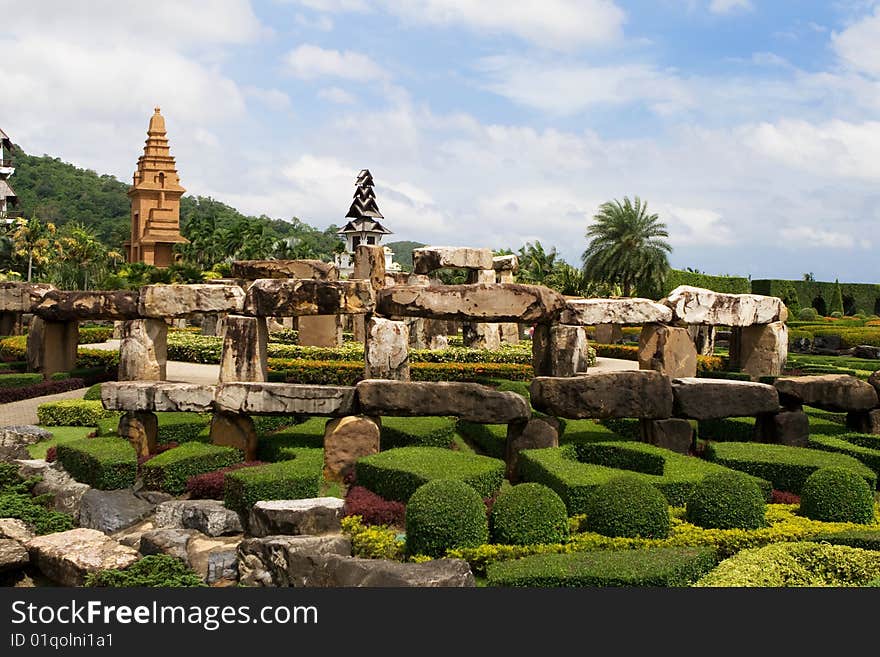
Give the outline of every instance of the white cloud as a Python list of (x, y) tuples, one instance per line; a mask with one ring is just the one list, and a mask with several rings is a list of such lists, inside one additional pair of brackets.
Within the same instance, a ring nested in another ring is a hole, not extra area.
[(724, 222), (722, 213), (703, 208), (691, 208), (666, 205), (658, 207), (659, 212), (669, 227), (670, 237), (670, 242), (673, 246), (696, 245), (730, 245), (738, 239), (729, 225)]
[(248, 97), (255, 99), (268, 108), (277, 111), (282, 111), (291, 108), (291, 101), (289, 96), (284, 92), (275, 88), (270, 88), (266, 89), (252, 86), (248, 86), (243, 89), (244, 94)]
[(354, 104), (358, 99), (352, 94), (344, 89), (335, 86), (320, 89), (316, 95), (321, 99), (336, 104), (347, 105)]
[(304, 44), (284, 55), (284, 63), (287, 71), (299, 79), (309, 80), (330, 77), (364, 81), (388, 78), (385, 71), (368, 56), (354, 51), (342, 51), (331, 49), (326, 49), (310, 44)]
[[(383, 0), (379, 4), (383, 10), (411, 24), (450, 27), (464, 27), (478, 34), (497, 35), (512, 35), (530, 43), (552, 50), (571, 50), (585, 46), (608, 44), (621, 40), (626, 13), (612, 0), (408, 0), (404, 2), (397, 0)], [(370, 10), (370, 5), (360, 0), (288, 0), (295, 4), (326, 12), (364, 12)]]
[(880, 76), (880, 5), (873, 13), (856, 22), (841, 32), (832, 32), (831, 43), (835, 51), (845, 64), (854, 70), (873, 76)]
[[(799, 246), (838, 249), (851, 249), (857, 244), (856, 239), (851, 235), (807, 226), (786, 227), (779, 231), (781, 236), (789, 242), (789, 246)], [(870, 248), (870, 242), (860, 240), (860, 247), (865, 248)]]
[(498, 56), (481, 59), (479, 67), (486, 76), (486, 88), (519, 104), (554, 113), (565, 114), (575, 113), (596, 105), (619, 105), (642, 101), (659, 114), (667, 114), (693, 105), (695, 100), (691, 95), (687, 83), (674, 74), (661, 71), (649, 65), (629, 64), (602, 66), (590, 66), (574, 64), (545, 64), (517, 57)]
[(712, 13), (725, 14), (735, 11), (753, 11), (754, 7), (751, 0), (710, 0), (709, 9)]

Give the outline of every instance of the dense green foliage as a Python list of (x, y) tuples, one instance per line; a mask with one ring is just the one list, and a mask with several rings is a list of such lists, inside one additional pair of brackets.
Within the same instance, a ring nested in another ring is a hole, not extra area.
[(703, 288), (723, 293), (740, 294), (746, 294), (751, 292), (750, 280), (746, 277), (726, 276), (718, 276), (673, 269), (668, 273), (661, 297), (667, 295), (674, 289), (683, 285)]
[(729, 471), (709, 475), (696, 485), (687, 501), (686, 510), (686, 520), (702, 528), (733, 529), (756, 529), (765, 525), (766, 504), (762, 492), (751, 477), (737, 471)]
[(783, 543), (745, 550), (720, 563), (717, 568), (699, 580), (696, 586), (751, 587), (776, 587), (861, 586), (880, 576), (880, 553), (846, 546), (803, 542), (799, 543)]
[(457, 431), (474, 445), (484, 454), (493, 458), (504, 459), (505, 455), (507, 436), (507, 425), (492, 425), (475, 423), (459, 420), (457, 424)]
[(227, 472), (224, 477), (225, 484), (224, 501), (227, 508), (246, 514), (257, 501), (267, 500), (312, 498), (318, 496), (323, 478), (323, 449), (301, 448), (290, 452), (295, 455), (292, 459), (264, 465), (243, 468)]
[(35, 497), (31, 497), (31, 489), (37, 480), (23, 481), (18, 474), (18, 466), (12, 463), (0, 462), (0, 518), (11, 518), (20, 520), (26, 523), (35, 533), (40, 535), (72, 529), (75, 525), (73, 517), (69, 514), (51, 510), (51, 496), (46, 495)]
[(567, 554), (545, 554), (489, 565), (487, 573), (489, 586), (522, 587), (676, 587), (688, 586), (713, 568), (717, 561), (712, 549), (700, 548), (654, 548), (616, 551), (579, 552)]
[(98, 426), (99, 420), (120, 417), (118, 412), (105, 410), (100, 401), (90, 400), (79, 400), (75, 399), (43, 403), (38, 406), (37, 413), (39, 424), (49, 426)]
[(406, 515), (406, 551), (411, 555), (444, 556), (448, 548), (476, 547), (488, 541), (488, 524), (485, 507), (480, 496), (473, 488), (462, 481), (453, 479), (437, 479), (424, 484), (414, 491), (407, 504)]
[(860, 434), (842, 433), (836, 436), (832, 436), (817, 434), (811, 434), (809, 438), (809, 444), (811, 448), (849, 455), (863, 463), (880, 476), (880, 437), (867, 434)]
[(619, 475), (596, 487), (587, 503), (585, 525), (588, 530), (610, 537), (622, 537), (665, 538), (669, 534), (670, 522), (667, 499), (659, 490), (644, 480), (631, 475)]
[(852, 547), (871, 550), (880, 551), (880, 528), (867, 528), (863, 529), (853, 529), (819, 534), (812, 539), (816, 542), (825, 542), (840, 545), (846, 545)]
[(85, 587), (101, 587), (124, 588), (146, 587), (165, 588), (196, 587), (204, 585), (199, 576), (177, 558), (165, 554), (146, 556), (125, 569), (108, 569), (88, 574), (85, 581)]
[[(791, 289), (796, 294), (798, 307), (802, 309), (812, 307), (817, 309), (819, 315), (826, 316), (830, 314), (835, 296), (835, 283), (799, 280), (760, 279), (751, 281), (751, 293), (780, 297), (791, 307), (787, 297), (791, 296)], [(854, 315), (859, 312), (867, 314), (876, 314), (880, 309), (880, 284), (840, 283), (839, 286), (842, 297), (844, 315)]]
[(230, 466), (243, 460), (241, 452), (233, 448), (196, 442), (188, 442), (164, 452), (146, 461), (141, 468), (145, 485), (148, 489), (165, 491), (174, 494), (180, 494), (185, 490), (187, 479), (193, 476)]
[(729, 442), (708, 444), (705, 454), (710, 461), (771, 481), (774, 488), (799, 494), (807, 478), (817, 469), (825, 467), (842, 467), (852, 471), (864, 478), (872, 489), (876, 487), (877, 475), (869, 468), (855, 459), (847, 455), (811, 449), (772, 444)]
[(13, 374), (0, 374), (0, 388), (12, 388), (33, 385), (42, 381), (43, 379), (42, 375), (38, 373), (15, 373)]
[(386, 499), (406, 502), (418, 487), (434, 479), (458, 479), (471, 486), (483, 497), (492, 497), (500, 487), (503, 479), (505, 462), (493, 458), (434, 447), (402, 447), (363, 457), (357, 461), (355, 468), (357, 483)]
[(300, 448), (322, 449), (327, 418), (317, 417), (312, 417), (303, 422), (274, 433), (259, 435), (257, 445), (257, 459), (261, 461), (272, 462), (289, 460), (293, 458)]
[(383, 450), (399, 447), (414, 446), (422, 446), (448, 448), (454, 441), (456, 423), (454, 418), (442, 417), (389, 417), (381, 418), (381, 439), (380, 443)]
[(557, 493), (543, 485), (535, 483), (524, 483), (500, 490), (492, 509), (490, 520), (490, 531), (493, 543), (523, 545), (563, 542), (569, 536), (568, 519), (566, 507)]
[[(673, 505), (683, 506), (694, 486), (707, 475), (724, 470), (715, 464), (649, 445), (635, 442), (577, 442), (557, 448), (522, 451), (519, 458), (519, 469), (522, 480), (543, 483), (558, 493), (567, 506), (569, 515), (585, 513), (593, 490), (610, 479), (625, 473), (639, 478), (657, 487)], [(756, 478), (766, 498), (770, 497), (770, 483)]]
[(861, 476), (849, 470), (837, 467), (819, 468), (807, 478), (802, 489), (800, 512), (810, 519), (831, 522), (869, 523), (873, 520), (874, 512), (873, 491)]
[(419, 242), (409, 241), (396, 241), (383, 244), (390, 248), (394, 255), (394, 262), (399, 263), (403, 272), (412, 272), (412, 251), (417, 248), (420, 248), (427, 245)]
[(124, 488), (133, 486), (137, 473), (137, 454), (128, 441), (116, 436), (89, 438), (58, 444), (56, 452), (58, 460), (69, 474), (76, 480), (102, 490), (110, 490)]

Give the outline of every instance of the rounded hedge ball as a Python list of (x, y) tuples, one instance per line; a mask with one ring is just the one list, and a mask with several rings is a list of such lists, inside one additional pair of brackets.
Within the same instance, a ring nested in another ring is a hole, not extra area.
[(459, 480), (440, 479), (431, 481), (419, 487), (411, 496), (406, 508), (406, 550), (409, 555), (445, 556), (447, 549), (478, 546), (488, 542), (488, 523), (485, 504), (479, 494), (470, 486)]
[(631, 475), (624, 475), (609, 480), (595, 489), (587, 504), (587, 515), (585, 523), (587, 529), (609, 537), (621, 537), (664, 538), (668, 536), (670, 527), (670, 519), (667, 499), (659, 490), (643, 480)]
[(503, 490), (499, 493), (492, 509), (490, 525), (491, 536), (494, 543), (511, 545), (529, 545), (563, 542), (568, 536), (568, 514), (564, 503), (557, 493), (546, 486), (536, 483), (523, 483)]
[(801, 514), (811, 519), (829, 522), (849, 522), (867, 524), (873, 520), (874, 510), (873, 492), (865, 479), (857, 474), (843, 468), (820, 468), (807, 478), (801, 492)]
[(686, 519), (693, 524), (706, 529), (755, 529), (765, 526), (766, 504), (762, 493), (756, 482), (747, 475), (740, 472), (730, 471), (708, 475), (694, 487), (686, 503)]

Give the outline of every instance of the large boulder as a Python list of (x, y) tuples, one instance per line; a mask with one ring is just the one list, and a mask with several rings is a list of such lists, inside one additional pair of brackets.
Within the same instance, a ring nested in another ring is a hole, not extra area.
[(777, 376), (781, 374), (786, 362), (788, 353), (788, 326), (782, 321), (767, 324), (738, 328), (733, 330), (730, 346), (730, 362), (751, 376), (752, 380), (756, 380), (763, 376)]
[(223, 502), (215, 500), (173, 500), (156, 506), (154, 524), (158, 528), (194, 529), (208, 536), (218, 536), (241, 533), (243, 529), (238, 514), (224, 506)]
[(271, 537), (246, 539), (238, 545), (238, 569), (241, 584), (245, 586), (268, 586), (301, 587), (312, 585), (326, 577), (325, 570), (331, 555), (351, 556), (351, 544), (348, 538), (337, 536), (269, 536)]
[(38, 305), (48, 292), (56, 289), (51, 285), (46, 284), (5, 281), (0, 283), (0, 312), (21, 313), (30, 313), (34, 307)]
[(368, 280), (337, 281), (333, 282), (301, 279), (258, 279), (248, 289), (244, 306), (243, 314), (254, 316), (277, 317), (349, 314), (364, 314), (373, 311), (375, 300), (374, 291)]
[(688, 454), (693, 444), (693, 428), (687, 419), (669, 418), (657, 420), (640, 420), (640, 437), (643, 442), (683, 454)]
[(27, 549), (18, 541), (10, 539), (4, 539), (0, 538), (0, 573), (21, 569), (29, 563), (29, 557)]
[(338, 280), (338, 270), (335, 265), (318, 260), (310, 259), (301, 259), (297, 260), (256, 260), (232, 261), (232, 275), (236, 278), (251, 280), (276, 278), (281, 279), (310, 279), (332, 281)]
[(663, 419), (672, 416), (673, 397), (669, 378), (655, 371), (644, 370), (640, 371), (624, 371), (590, 374), (571, 378), (537, 377), (532, 381), (530, 389), (532, 405), (538, 410), (555, 416), (573, 419), (600, 418), (618, 418)]
[(249, 415), (219, 411), (212, 416), (210, 427), (210, 438), (213, 445), (231, 447), (237, 449), (244, 455), (245, 461), (254, 461), (257, 457), (257, 443), (258, 439), (254, 421)]
[(532, 415), (525, 398), (513, 392), (502, 392), (474, 383), (450, 382), (406, 382), (373, 379), (360, 382), (356, 387), (362, 412), (369, 415), (384, 415), (409, 417), (418, 416), (454, 416), (470, 422), (500, 424), (525, 420)]
[(394, 321), (377, 317), (371, 317), (366, 325), (365, 358), (366, 365), (365, 370), (365, 378), (388, 379), (408, 381), (410, 377), (409, 356), (409, 329), (404, 321)]
[(762, 413), (769, 413), (779, 411), (779, 398), (776, 388), (770, 385), (743, 381), (703, 378), (677, 378), (672, 381), (675, 415), (684, 418), (700, 420), (717, 419), (729, 417), (755, 416)]
[(123, 322), (121, 327), (120, 358), (118, 377), (120, 381), (153, 380), (160, 381), (166, 379), (167, 357), (167, 335), (168, 325), (164, 320), (152, 319), (135, 319)]
[(773, 443), (796, 447), (808, 447), (810, 430), (809, 423), (809, 417), (802, 409), (757, 415), (754, 431), (754, 439), (760, 442)]
[(628, 324), (639, 325), (649, 323), (667, 323), (672, 321), (672, 310), (667, 306), (647, 299), (635, 298), (609, 298), (605, 299), (571, 299), (566, 302), (566, 306), (561, 316), (561, 323), (573, 325), (591, 326), (601, 324), (609, 324), (624, 325)]
[(324, 439), (324, 475), (327, 480), (340, 481), (353, 471), (356, 462), (359, 458), (379, 452), (381, 431), (379, 419), (360, 415), (333, 419), (326, 423)]
[(53, 510), (68, 513), (78, 520), (80, 511), (81, 501), (86, 492), (92, 489), (89, 485), (75, 481), (63, 468), (60, 463), (54, 463), (41, 470), (40, 475), (41, 479), (34, 487), (32, 492), (36, 495), (51, 495)]
[(512, 483), (516, 483), (519, 478), (518, 466), (520, 452), (529, 449), (541, 449), (559, 446), (559, 421), (552, 417), (540, 417), (531, 419), (525, 422), (516, 422), (508, 424), (507, 435), (505, 446), (506, 478)]
[(0, 518), (0, 538), (9, 539), (23, 543), (27, 542), (34, 537), (34, 533), (22, 520), (10, 518)]
[(341, 530), (341, 519), (345, 503), (343, 499), (332, 497), (321, 497), (308, 499), (259, 501), (251, 509), (248, 522), (248, 533), (256, 538), (275, 535), (315, 535), (337, 533)]
[(537, 324), (532, 339), (532, 364), (536, 376), (571, 377), (588, 370), (589, 353), (586, 329), (580, 326), (557, 324)]
[(32, 312), (45, 320), (56, 321), (64, 321), (85, 319), (92, 320), (115, 320), (132, 319), (139, 316), (138, 305), (139, 296), (137, 291), (116, 290), (112, 291), (80, 291), (52, 290), (47, 292), (39, 302), (33, 306)]
[(236, 285), (223, 285), (205, 284), (169, 285), (155, 285), (142, 287), (140, 291), (139, 308), (140, 316), (155, 318), (187, 318), (199, 313), (237, 313), (241, 311), (245, 297), (243, 289)]
[(517, 256), (512, 254), (497, 256), (492, 257), (493, 269), (497, 272), (510, 272), (512, 273), (518, 271), (519, 267), (519, 261)]
[(194, 571), (208, 584), (215, 584), (219, 582), (233, 583), (238, 579), (237, 548), (239, 541), (237, 537), (223, 537), (211, 538), (194, 529), (156, 529), (143, 534), (140, 541), (140, 551), (142, 555), (165, 554), (177, 558)]
[(251, 381), (262, 382), (268, 379), (267, 351), (268, 339), (268, 332), (265, 318), (248, 317), (235, 315), (228, 315), (225, 320), (225, 329), (221, 353), (219, 382)]
[(386, 286), (385, 254), (384, 246), (378, 245), (373, 245), (361, 244), (356, 247), (353, 260), (353, 270), (351, 278), (369, 280), (374, 289), (380, 289)]
[(40, 441), (49, 439), (52, 435), (49, 431), (33, 425), (15, 425), (11, 426), (0, 427), (0, 461), (11, 461), (17, 459), (30, 459), (27, 447)]
[(130, 489), (108, 490), (91, 489), (86, 491), (81, 499), (80, 506), (79, 522), (80, 526), (101, 531), (110, 534), (130, 527), (149, 515), (153, 511), (154, 505), (136, 496)]
[(696, 377), (697, 365), (697, 353), (695, 345), (686, 328), (668, 326), (661, 324), (647, 324), (641, 331), (639, 341), (638, 359), (640, 370), (654, 370), (671, 377)]
[(448, 268), (456, 268), (478, 270), (484, 270), (493, 269), (494, 263), (492, 250), (487, 248), (453, 247), (439, 246), (431, 246), (413, 249), (413, 274), (429, 274), (439, 269)]
[(140, 538), (139, 549), (140, 553), (144, 556), (162, 554), (172, 556), (179, 559), (188, 565), (188, 558), (187, 547), (191, 538), (200, 534), (196, 529), (162, 528), (148, 531), (142, 534)]
[(829, 374), (823, 375), (779, 378), (775, 383), (781, 401), (787, 408), (796, 409), (803, 405), (808, 405), (834, 412), (844, 412), (870, 410), (878, 406), (878, 394), (872, 385), (849, 375), (840, 375)]
[(138, 558), (137, 551), (121, 544), (97, 530), (85, 528), (78, 528), (72, 530), (35, 537), (26, 543), (31, 562), (47, 577), (63, 586), (82, 586), (87, 574), (101, 570), (112, 569), (123, 569), (133, 564)]
[(379, 291), (377, 298), (377, 311), (385, 316), (416, 317), (451, 320), (497, 322), (546, 322), (554, 320), (565, 307), (565, 299), (561, 294), (543, 286), (512, 284), (481, 283), (481, 284), (421, 286), (404, 285), (396, 286)]
[(750, 326), (756, 324), (767, 324), (779, 321), (784, 322), (789, 314), (783, 302), (780, 298), (750, 294), (727, 294), (690, 286), (679, 286), (672, 291), (664, 301), (672, 308), (676, 320), (689, 324), (722, 325), (737, 327)]
[(203, 413), (213, 411), (216, 386), (182, 383), (129, 381), (125, 382), (109, 382), (102, 384), (101, 390), (103, 406), (107, 410), (130, 411), (150, 411), (154, 412), (179, 411)]
[(421, 563), (403, 563), (389, 560), (334, 556), (329, 557), (327, 566), (329, 582), (316, 585), (336, 587), (413, 587), (417, 588), (436, 587), (474, 587), (476, 582), (467, 562), (460, 559), (437, 559)]
[(224, 383), (217, 388), (216, 405), (218, 410), (254, 415), (269, 414), (298, 414), (337, 417), (351, 415), (357, 413), (357, 402), (354, 386), (318, 386), (303, 384), (273, 383)]

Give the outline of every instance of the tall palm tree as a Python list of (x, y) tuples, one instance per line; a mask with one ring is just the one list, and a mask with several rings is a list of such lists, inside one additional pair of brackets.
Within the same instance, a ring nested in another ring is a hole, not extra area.
[(665, 223), (660, 222), (658, 214), (648, 214), (647, 205), (636, 196), (634, 203), (626, 196), (622, 202), (616, 200), (602, 204), (585, 234), (590, 243), (582, 256), (585, 275), (592, 281), (621, 285), (624, 296), (630, 296), (637, 286), (643, 289), (661, 290), (669, 269), (668, 254), (672, 250), (665, 238), (669, 238)]
[(553, 273), (557, 263), (558, 254), (555, 247), (551, 247), (548, 252), (537, 239), (534, 243), (528, 242), (519, 249), (520, 271), (519, 279), (523, 282), (541, 284)]
[(44, 223), (34, 215), (29, 219), (19, 219), (11, 237), (17, 255), (26, 256), (28, 261), (27, 274), (27, 283), (32, 281), (34, 263), (42, 264), (48, 260), (49, 248), (55, 232), (55, 225), (51, 223)]

